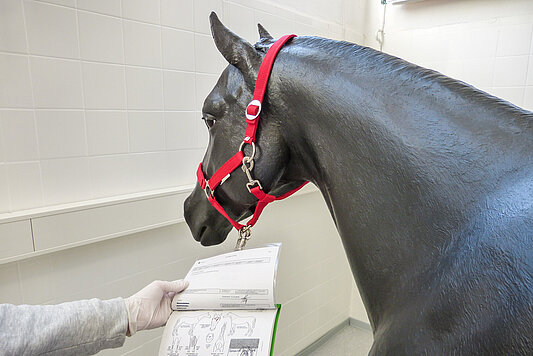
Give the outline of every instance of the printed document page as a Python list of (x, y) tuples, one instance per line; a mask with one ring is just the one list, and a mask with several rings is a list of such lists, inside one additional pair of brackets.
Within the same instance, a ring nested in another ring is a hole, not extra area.
[(193, 311), (174, 311), (168, 321), (163, 333), (158, 356), (240, 356), (244, 355), (255, 356), (270, 356), (270, 351), (277, 310), (231, 310), (209, 311), (205, 310)]
[(275, 309), (274, 288), (280, 244), (273, 244), (266, 247), (231, 252), (213, 257), (196, 261), (185, 278), (189, 283), (189, 287), (183, 292), (175, 296), (172, 302), (172, 309), (176, 310), (227, 309)]

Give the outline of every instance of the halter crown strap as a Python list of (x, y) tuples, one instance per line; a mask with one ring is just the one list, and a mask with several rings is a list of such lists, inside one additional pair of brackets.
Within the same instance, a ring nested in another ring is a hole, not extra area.
[(246, 116), (247, 128), (245, 133), (244, 142), (247, 143), (255, 142), (255, 138), (258, 125), (258, 117), (262, 107), (262, 103), (265, 93), (268, 81), (273, 65), (275, 59), (280, 49), (287, 41), (296, 36), (297, 35), (292, 34), (290, 35), (286, 35), (277, 40), (269, 49), (266, 54), (260, 67), (257, 77), (252, 101), (248, 105), (246, 109)]
[[(251, 172), (253, 165), (247, 166), (246, 163), (253, 162), (253, 157), (245, 157), (242, 148), (244, 144), (251, 144), (255, 153), (255, 140), (258, 123), (264, 97), (268, 81), (273, 65), (275, 59), (280, 49), (287, 41), (296, 36), (296, 34), (286, 35), (277, 40), (268, 50), (261, 64), (256, 81), (253, 97), (252, 101), (248, 105), (245, 112), (247, 126), (244, 139), (238, 152), (223, 164), (213, 175), (208, 181), (205, 177), (201, 162), (197, 171), (197, 178), (200, 186), (205, 192), (209, 202), (218, 211), (239, 231), (244, 228), (253, 226), (257, 221), (264, 208), (272, 201), (285, 199), (303, 187), (307, 182), (304, 183), (297, 188), (286, 193), (278, 197), (265, 193), (258, 181), (251, 178)], [(258, 199), (258, 202), (253, 215), (251, 219), (244, 225), (232, 219), (217, 201), (214, 195), (214, 190), (226, 180), (230, 177), (231, 173), (240, 166), (242, 166), (250, 181), (247, 185), (248, 190)]]

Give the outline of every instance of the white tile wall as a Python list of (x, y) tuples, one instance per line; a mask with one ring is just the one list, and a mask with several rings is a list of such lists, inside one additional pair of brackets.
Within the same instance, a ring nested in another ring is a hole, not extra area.
[(0, 285), (0, 299), (4, 303), (21, 303), (22, 297), (18, 267), (16, 264), (10, 264), (0, 269), (0, 280), (3, 282)]
[(162, 25), (171, 27), (193, 31), (194, 29), (193, 2), (193, 0), (161, 0), (161, 21)]
[[(256, 23), (260, 20), (274, 36), (292, 32), (339, 37), (362, 38), (362, 26), (352, 24), (340, 8), (354, 12), (365, 7), (362, 0), (356, 5), (340, 0), (328, 5), (311, 2), (300, 12), (298, 3), (288, 5), (279, 1), (179, 0), (4, 0), (0, 5), (0, 163), (10, 163), (3, 168), (14, 177), (21, 166), (32, 173), (22, 182), (8, 181), (9, 203), (2, 204), (2, 211), (25, 209), (69, 199), (49, 183), (44, 184), (45, 177), (53, 177), (51, 166), (58, 165), (47, 160), (77, 158), (89, 172), (90, 184), (80, 175), (72, 176), (74, 186), (93, 188), (76, 192), (76, 199), (84, 200), (96, 196), (112, 195), (156, 188), (176, 182), (193, 183), (194, 173), (186, 181), (181, 172), (191, 170), (188, 164), (197, 165), (186, 157), (188, 152), (198, 159), (208, 140), (206, 129), (200, 119), (203, 102), (227, 64), (215, 47), (210, 34), (208, 14), (215, 10), (231, 29), (251, 41), (257, 40)], [(169, 159), (180, 159), (171, 168), (155, 167), (164, 177), (146, 177), (126, 183), (127, 176), (117, 171), (119, 166), (133, 174), (143, 160), (137, 155), (149, 152), (158, 154), (160, 166)], [(34, 183), (29, 191), (20, 195), (18, 191), (30, 181)], [(515, 81), (502, 82), (501, 88), (514, 87)], [(514, 53), (521, 48), (509, 46), (504, 52)], [(105, 168), (113, 168), (106, 172), (93, 171)], [(39, 192), (37, 198), (28, 192)], [(114, 168), (107, 166), (112, 160)]]
[(24, 13), (21, 0), (5, 0), (0, 3), (0, 13), (4, 15), (0, 24), (0, 51), (27, 52), (26, 31), (24, 21)]
[(227, 62), (225, 62), (224, 58), (219, 54), (217, 49), (210, 35), (195, 34), (195, 57), (196, 71), (203, 73), (220, 74), (223, 69), (227, 66)]
[[(198, 149), (176, 150), (167, 152), (166, 160), (166, 164), (171, 173), (168, 177), (173, 177), (169, 180), (170, 185), (182, 185), (190, 182), (190, 176), (195, 174), (199, 163), (202, 159), (205, 151), (205, 147)], [(182, 161), (186, 164), (181, 165)]]
[(0, 54), (0, 78), (3, 78), (0, 82), (0, 103), (1, 107), (15, 108), (16, 107), (32, 107), (33, 103), (29, 70), (28, 58), (24, 56), (7, 54)]
[(199, 115), (194, 112), (166, 112), (164, 116), (165, 120), (166, 148), (172, 150), (185, 149), (189, 147), (196, 147), (198, 143), (197, 139), (196, 127)]
[[(484, 5), (482, 12), (477, 4), (465, 2), (457, 2), (423, 3), (412, 5), (388, 6), (385, 18), (385, 38), (384, 51), (398, 56), (420, 65), (441, 71), (445, 74), (473, 85), (485, 91), (528, 109), (533, 109), (530, 86), (533, 82), (528, 79), (533, 78), (533, 44), (532, 40), (533, 26), (533, 3), (525, 0), (514, 0), (503, 3), (495, 2)], [(368, 45), (376, 47), (375, 32), (382, 24), (382, 16), (375, 16), (370, 19), (365, 35)], [(383, 7), (377, 2), (368, 2), (368, 7), (375, 13), (382, 14)], [(427, 18), (432, 18), (434, 22), (429, 22)], [(409, 11), (415, 7), (417, 11)]]
[(86, 133), (84, 115), (82, 111), (52, 110), (36, 110), (37, 126), (37, 132), (41, 157), (45, 159), (54, 158), (85, 156), (87, 155)]
[(195, 67), (195, 60), (194, 51), (189, 50), (194, 47), (194, 35), (192, 32), (170, 28), (162, 28), (162, 56), (163, 68), (190, 71), (194, 71)]
[(78, 58), (79, 54), (79, 45), (77, 33), (76, 16), (76, 11), (73, 9), (40, 2), (30, 1), (24, 1), (24, 6), (26, 18), (26, 24), (29, 48), (30, 53), (34, 54), (68, 58)]
[(512, 56), (529, 55), (533, 25), (529, 22), (528, 24), (508, 25), (500, 27), (496, 56)]
[(110, 15), (117, 16), (117, 17), (121, 15), (121, 0), (77, 0), (77, 5), (78, 9), (83, 10), (92, 11), (98, 13)]
[(134, 171), (131, 167), (131, 156), (127, 155), (105, 155), (101, 156), (90, 157), (89, 159), (91, 178), (96, 197), (103, 197), (115, 195), (125, 194), (129, 192), (134, 191), (132, 182), (135, 178)]
[(261, 11), (255, 11), (255, 23), (261, 23), (267, 30), (273, 28), (279, 29), (280, 33), (291, 33), (295, 32), (295, 26), (294, 21), (292, 21), (286, 17), (286, 14), (279, 16), (274, 15), (270, 13)]
[(153, 67), (161, 67), (161, 27), (159, 26), (132, 21), (124, 21), (124, 40), (125, 60), (126, 64)]
[(237, 33), (244, 38), (249, 41), (257, 41), (257, 25), (255, 21), (254, 14), (254, 10), (251, 8), (235, 4), (227, 4), (227, 25), (231, 28), (233, 32)]
[[(3, 138), (1, 134), (0, 135), (0, 162), (2, 162), (2, 164), (5, 160), (5, 152)], [(8, 189), (8, 187), (5, 188)]]
[(163, 72), (164, 86), (164, 102), (165, 110), (174, 110), (189, 111), (195, 109), (195, 78), (194, 73), (171, 71), (166, 70)]
[(128, 117), (130, 148), (131, 152), (138, 152), (161, 151), (165, 149), (165, 123), (163, 115), (163, 112), (148, 112), (130, 112)]
[(92, 156), (121, 153), (127, 153), (129, 150), (129, 134), (127, 113), (123, 111), (86, 111), (86, 120), (88, 151), (89, 155)]
[(34, 112), (29, 110), (0, 110), (0, 135), (2, 135), (2, 142), (4, 151), (8, 161), (35, 161), (39, 159), (39, 153), (38, 146), (35, 123)]
[(87, 62), (82, 64), (83, 82), (83, 89), (86, 109), (126, 109), (126, 103), (125, 70), (123, 66), (98, 63), (91, 63)]
[(9, 187), (7, 177), (7, 168), (5, 164), (0, 164), (0, 213), (8, 212), (10, 210), (10, 206)]
[(160, 23), (160, 0), (122, 0), (122, 14), (124, 18), (151, 23), (158, 24)]
[[(533, 85), (533, 56), (529, 56), (528, 71), (527, 75), (526, 84), (528, 87), (532, 85)], [(532, 42), (533, 44), (533, 41)]]
[[(497, 57), (495, 61), (493, 83), (493, 87), (501, 87), (524, 86), (526, 82), (529, 60), (528, 56), (515, 56), (511, 57)], [(513, 71), (508, 69), (513, 68)]]
[(205, 34), (210, 34), (210, 26), (208, 18), (205, 14), (209, 14), (212, 10), (213, 11), (220, 15), (223, 15), (223, 0), (193, 0), (193, 17), (194, 31)]
[[(289, 4), (279, 1), (239, 0), (4, 0), (0, 2), (0, 213), (194, 183), (197, 162), (203, 157), (208, 137), (200, 112), (204, 100), (215, 84), (226, 63), (216, 49), (210, 36), (208, 14), (214, 10), (230, 28), (251, 41), (257, 40), (256, 23), (260, 20), (275, 37), (290, 32), (362, 39), (362, 25), (349, 23), (349, 16), (329, 6), (340, 5), (352, 9), (346, 0), (337, 0), (327, 6), (316, 0)], [(25, 303), (54, 303), (81, 298), (127, 296), (156, 278), (171, 279), (183, 276), (194, 260), (231, 249), (236, 238), (233, 234), (223, 246), (203, 248), (193, 241), (185, 224), (168, 227), (0, 266), (0, 302)], [(263, 215), (251, 246), (276, 240), (284, 242), (279, 278), (280, 301), (284, 304), (284, 318), (280, 325), (278, 356), (291, 356), (347, 317), (350, 294), (350, 277), (343, 251), (326, 208), (317, 193), (277, 203)], [(150, 355), (158, 349), (161, 330), (136, 334), (122, 349), (105, 351), (103, 355)]]
[(87, 157), (77, 157), (73, 158), (46, 160), (41, 163), (41, 168), (43, 185), (44, 201), (46, 205), (53, 205), (71, 202), (79, 201), (93, 196), (93, 191), (89, 171), (89, 162)]
[(127, 101), (128, 109), (149, 110), (163, 110), (163, 80), (161, 71), (155, 69), (136, 67), (126, 67)]
[(53, 4), (62, 5), (68, 7), (74, 7), (75, 5), (75, 1), (77, 0), (37, 0), (39, 1)]
[(42, 206), (44, 202), (42, 192), (42, 182), (39, 162), (22, 162), (18, 163), (11, 163), (6, 165), (7, 173), (7, 181), (11, 200), (10, 209), (15, 211), (27, 208)]
[(83, 108), (81, 68), (80, 61), (39, 57), (30, 57), (30, 63), (35, 101), (35, 106), (39, 108)]
[[(78, 20), (80, 44), (80, 57), (85, 60), (97, 61), (115, 63), (122, 63), (124, 59), (122, 28), (122, 23), (121, 19), (90, 12), (78, 11)], [(89, 4), (96, 5), (91, 2), (87, 2), (87, 7), (90, 7)], [(101, 5), (96, 8), (100, 9)]]

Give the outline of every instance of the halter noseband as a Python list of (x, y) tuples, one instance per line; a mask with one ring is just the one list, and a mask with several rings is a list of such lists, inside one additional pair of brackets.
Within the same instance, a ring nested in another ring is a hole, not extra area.
[[(239, 237), (235, 249), (240, 250), (244, 247), (251, 234), (251, 227), (255, 224), (266, 205), (276, 200), (281, 200), (291, 195), (303, 187), (307, 182), (303, 183), (301, 186), (278, 197), (265, 193), (259, 180), (253, 178), (251, 173), (254, 167), (254, 158), (256, 150), (255, 143), (255, 138), (258, 125), (258, 121), (267, 84), (274, 61), (280, 49), (287, 41), (297, 35), (286, 35), (277, 40), (268, 50), (261, 64), (256, 81), (255, 88), (252, 101), (248, 105), (245, 112), (247, 127), (245, 132), (244, 139), (235, 155), (228, 160), (217, 170), (209, 180), (205, 178), (201, 162), (197, 171), (197, 178), (200, 186), (204, 191), (208, 200), (213, 206), (218, 211), (239, 231)], [(249, 192), (255, 196), (258, 200), (254, 213), (251, 219), (244, 225), (232, 219), (217, 201), (214, 195), (215, 189), (229, 178), (232, 172), (240, 166), (249, 181), (245, 184)], [(243, 149), (246, 144), (252, 145), (252, 154), (245, 157)]]

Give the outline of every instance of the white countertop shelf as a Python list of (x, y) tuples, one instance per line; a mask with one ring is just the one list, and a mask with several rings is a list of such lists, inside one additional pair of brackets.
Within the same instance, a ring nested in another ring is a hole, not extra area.
[[(0, 214), (0, 264), (11, 262), (62, 250), (161, 227), (173, 224), (184, 222), (183, 211), (183, 203), (194, 187), (194, 185), (176, 187), (91, 200), (2, 214)], [(317, 191), (316, 187), (308, 185), (296, 194), (304, 194)]]

